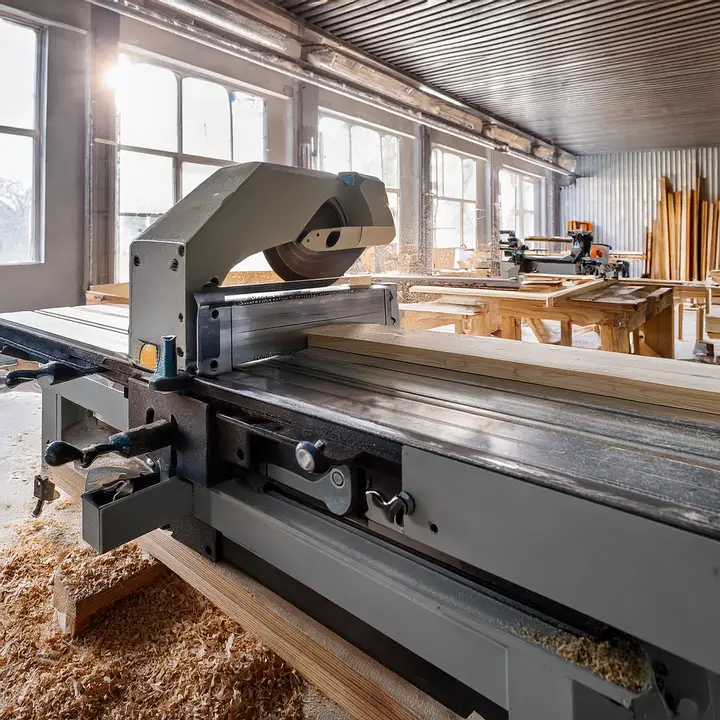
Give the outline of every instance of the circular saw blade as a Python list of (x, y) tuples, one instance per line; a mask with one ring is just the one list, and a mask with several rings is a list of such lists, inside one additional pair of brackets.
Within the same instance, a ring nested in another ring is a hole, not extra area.
[(333, 202), (326, 202), (318, 210), (308, 223), (298, 238), (290, 242), (265, 250), (264, 254), (273, 271), (285, 281), (312, 279), (335, 278), (343, 275), (361, 255), (364, 248), (320, 252), (307, 249), (302, 244), (302, 240), (310, 231), (345, 226), (346, 222), (340, 209)]

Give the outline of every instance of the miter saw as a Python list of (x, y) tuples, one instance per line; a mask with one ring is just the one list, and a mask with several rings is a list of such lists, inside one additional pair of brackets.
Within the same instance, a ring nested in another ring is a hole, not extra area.
[(513, 278), (523, 274), (539, 273), (546, 274), (591, 275), (614, 279), (629, 276), (629, 263), (613, 257), (611, 246), (594, 242), (592, 233), (585, 231), (569, 231), (566, 237), (555, 237), (533, 236), (525, 238), (526, 242), (543, 245), (550, 243), (570, 244), (569, 252), (561, 255), (551, 255), (521, 241), (513, 231), (500, 231), (500, 242), (501, 260), (500, 264), (501, 276), (505, 278)]
[[(234, 564), (465, 718), (476, 712), (488, 720), (665, 720), (671, 717), (720, 720), (720, 581), (720, 459), (718, 415), (688, 413), (645, 403), (627, 403), (616, 393), (586, 394), (582, 383), (558, 389), (452, 369), (442, 351), (443, 335), (426, 336), (434, 365), (395, 360), (391, 346), (405, 335), (387, 330), (376, 355), (308, 346), (307, 328), (341, 322), (400, 325), (394, 285), (357, 285), (340, 276), (367, 246), (391, 242), (395, 231), (383, 186), (378, 179), (254, 163), (220, 169), (138, 238), (131, 246), (130, 307), (109, 304), (0, 314), (0, 350), (43, 363), (37, 370), (17, 369), (6, 376), (8, 386), (38, 377), (43, 391), (42, 445), (46, 467), (35, 485), (39, 506), (54, 499), (54, 480), (68, 475), (51, 467), (71, 463), (84, 478), (83, 538), (101, 553), (162, 526), (205, 558)], [(224, 288), (218, 283), (238, 261), (262, 251), (282, 282)], [(109, 468), (97, 458), (113, 454)], [(468, 347), (486, 340), (466, 338)]]

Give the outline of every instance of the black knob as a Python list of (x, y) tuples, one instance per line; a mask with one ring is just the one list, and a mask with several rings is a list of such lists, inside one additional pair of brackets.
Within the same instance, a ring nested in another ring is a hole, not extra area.
[(55, 441), (46, 447), (44, 454), (44, 459), (47, 464), (51, 466), (56, 467), (75, 461), (83, 459), (83, 451), (80, 449), (64, 441)]

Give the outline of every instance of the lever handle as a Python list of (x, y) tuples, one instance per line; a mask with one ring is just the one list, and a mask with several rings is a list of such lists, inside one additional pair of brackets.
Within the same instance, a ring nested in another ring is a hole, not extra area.
[(59, 361), (52, 361), (44, 364), (40, 364), (37, 369), (20, 369), (11, 371), (6, 374), (5, 380), (5, 384), (9, 389), (22, 383), (37, 379), (43, 376), (50, 376), (52, 379), (51, 384), (57, 384), (71, 380), (86, 375), (98, 372), (98, 368), (94, 367), (82, 369), (67, 364)]
[(55, 441), (46, 448), (44, 455), (45, 462), (51, 466), (58, 466), (75, 461), (79, 461), (82, 467), (87, 468), (98, 456), (115, 452), (127, 458), (143, 454), (166, 447), (172, 444), (175, 432), (173, 423), (167, 420), (160, 420), (153, 423), (137, 427), (122, 433), (118, 433), (109, 437), (107, 442), (94, 444), (82, 449), (76, 447), (64, 441)]

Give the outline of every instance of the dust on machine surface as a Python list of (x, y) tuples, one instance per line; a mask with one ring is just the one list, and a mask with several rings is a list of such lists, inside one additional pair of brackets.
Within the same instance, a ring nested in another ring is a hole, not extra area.
[[(222, 168), (141, 235), (131, 246), (130, 306), (60, 308), (0, 315), (0, 339), (5, 349), (43, 362), (39, 370), (9, 373), (9, 385), (39, 376), (44, 391), (47, 464), (76, 463), (86, 475), (82, 536), (101, 553), (159, 527), (170, 526), (175, 537), (208, 557), (233, 562), (460, 714), (520, 718), (619, 718), (712, 717), (718, 706), (720, 566), (720, 460), (715, 419), (671, 414), (661, 408), (583, 393), (581, 388), (554, 389), (307, 346), (307, 329), (341, 322), (399, 326), (395, 288), (390, 284), (358, 285), (340, 277), (367, 246), (392, 242), (394, 228), (383, 185), (375, 179), (352, 173), (335, 175), (258, 163)], [(262, 251), (284, 283), (224, 288), (218, 283), (237, 262)], [(79, 406), (96, 418), (92, 442), (72, 420)], [(96, 460), (112, 452), (126, 470), (107, 472)]]

